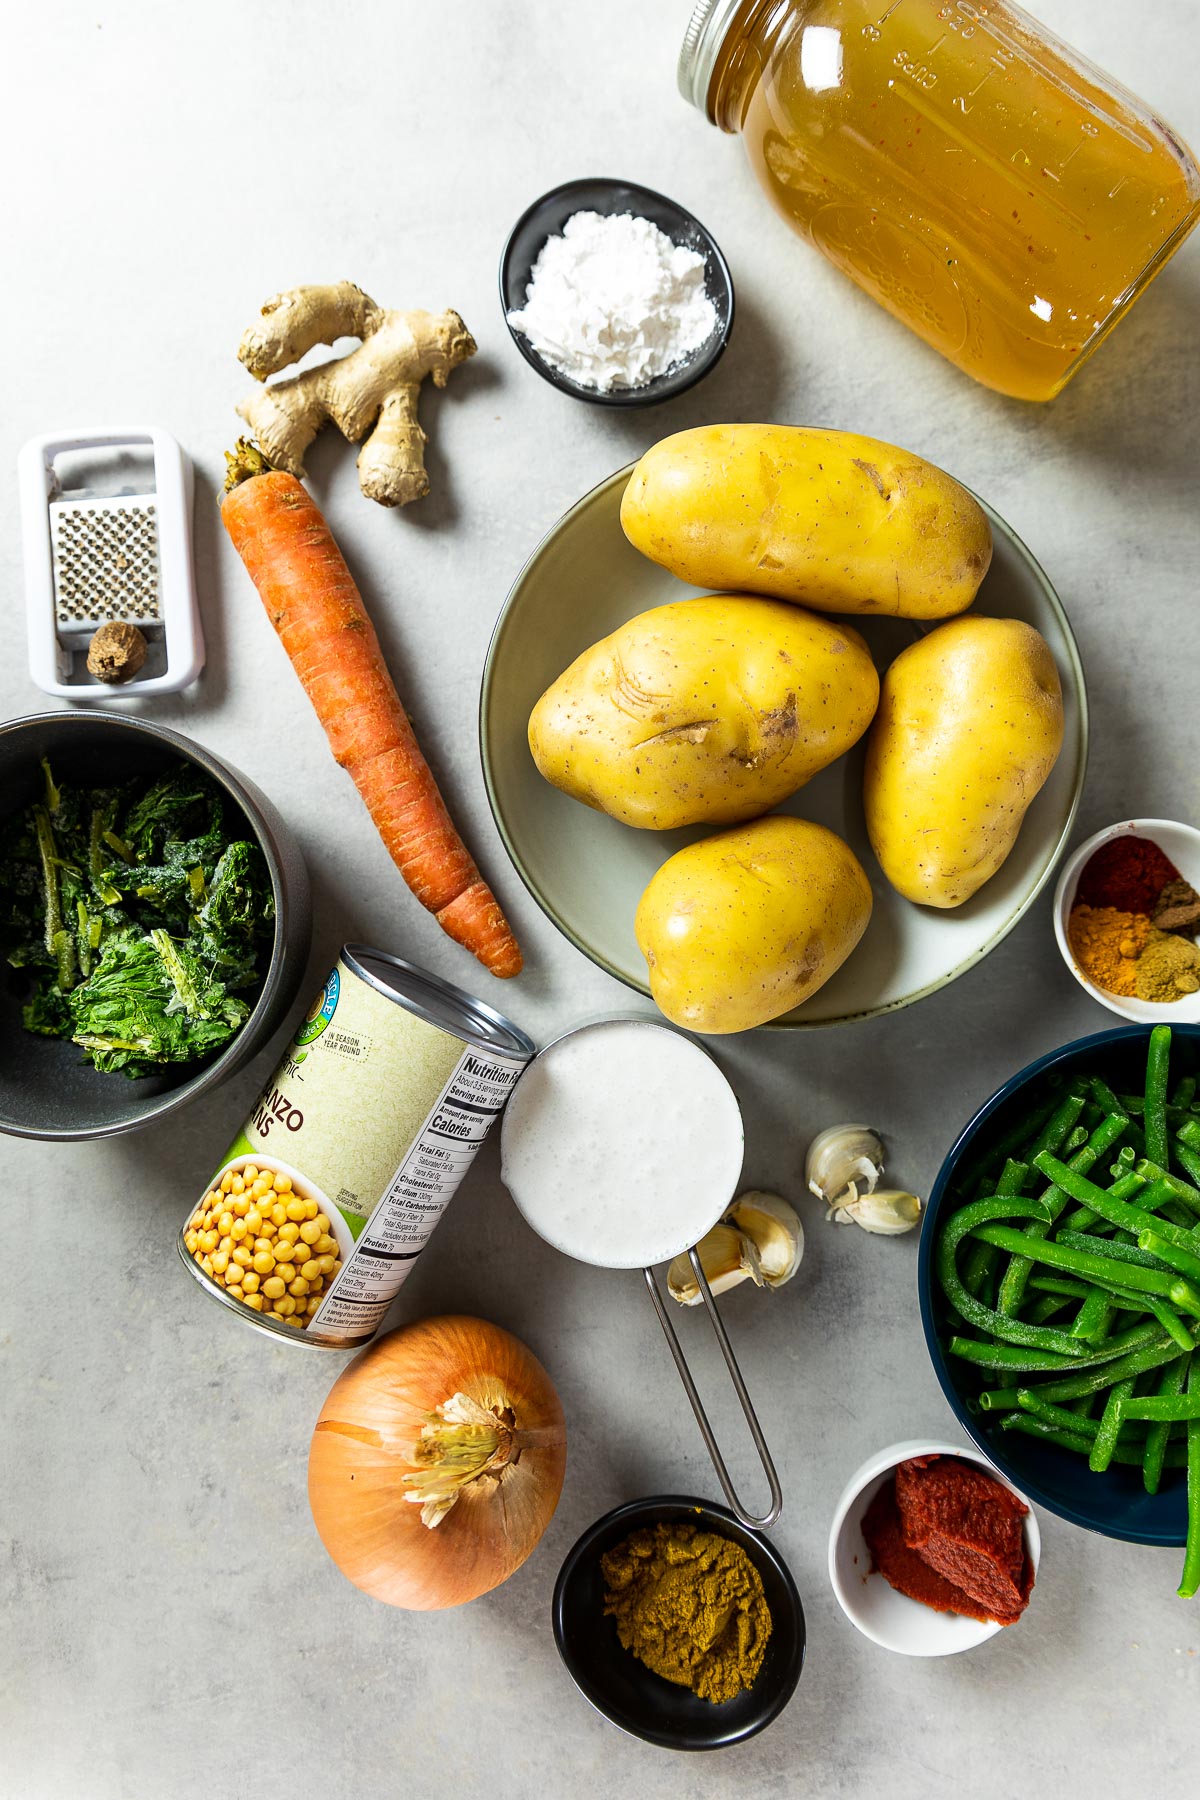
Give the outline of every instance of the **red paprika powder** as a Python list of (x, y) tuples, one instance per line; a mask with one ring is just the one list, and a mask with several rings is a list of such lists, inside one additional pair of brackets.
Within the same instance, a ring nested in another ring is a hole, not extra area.
[(1125, 832), (1100, 846), (1085, 865), (1080, 875), (1073, 904), (1133, 913), (1151, 914), (1166, 883), (1180, 879), (1180, 873), (1158, 845), (1131, 832)]

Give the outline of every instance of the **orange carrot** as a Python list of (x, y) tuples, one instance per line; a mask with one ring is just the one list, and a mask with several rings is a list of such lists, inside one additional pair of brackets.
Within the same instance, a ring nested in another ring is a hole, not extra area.
[(455, 828), (390, 677), (376, 635), (354, 581), (321, 512), (297, 479), (272, 468), (255, 448), (242, 442), (228, 459), (229, 475), (221, 517), (326, 733), (334, 758), (352, 777), (387, 848), (410, 889), (452, 939), (466, 947), (497, 977), (514, 977), (522, 967), (522, 955), (511, 928)]

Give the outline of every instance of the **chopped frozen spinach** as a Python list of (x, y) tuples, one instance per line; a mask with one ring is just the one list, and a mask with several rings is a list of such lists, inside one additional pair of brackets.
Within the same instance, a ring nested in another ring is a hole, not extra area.
[(227, 1043), (249, 1016), (250, 1002), (239, 996), (261, 982), (274, 929), (273, 889), (258, 845), (232, 835), (229, 805), (218, 787), (197, 767), (183, 763), (153, 781), (141, 778), (113, 788), (60, 788), (44, 760), (42, 797), (0, 826), (0, 950), (27, 983), (23, 1022), (30, 1032), (72, 1038), (98, 1070), (141, 1076), (207, 1055)]

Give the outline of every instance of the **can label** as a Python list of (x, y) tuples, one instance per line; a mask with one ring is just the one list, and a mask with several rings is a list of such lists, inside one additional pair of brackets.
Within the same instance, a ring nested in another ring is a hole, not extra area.
[(372, 1337), (521, 1074), (526, 1057), (496, 1055), (434, 1025), (339, 960), (185, 1226), (182, 1246), (201, 1276), (272, 1328), (300, 1330), (311, 1340), (343, 1348)]

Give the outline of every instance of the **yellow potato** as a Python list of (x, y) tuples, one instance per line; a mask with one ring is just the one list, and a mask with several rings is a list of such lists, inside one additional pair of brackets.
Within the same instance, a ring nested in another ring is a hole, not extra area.
[(641, 898), (635, 921), (637, 940), (648, 965), (651, 993), (662, 1012), (676, 1024), (701, 1033), (720, 1034), (748, 1030), (792, 1009), (818, 990), (857, 946), (873, 910), (870, 884), (855, 854), (836, 834), (822, 826), (788, 816), (773, 816), (702, 840), (676, 853), (656, 872)]
[(851, 628), (775, 602), (722, 595), (663, 606), (637, 616), (580, 656), (540, 699), (529, 720), (529, 744), (543, 777), (573, 797), (638, 828), (668, 829), (700, 822), (731, 823), (760, 815), (788, 796), (858, 740), (873, 716), (878, 697), (878, 676), (862, 638)]
[(702, 427), (678, 433), (653, 446), (636, 465), (623, 497), (620, 520), (631, 543), (646, 556), (695, 586), (755, 592), (827, 612), (935, 619), (958, 614), (970, 605), (991, 563), (992, 541), (987, 517), (972, 496), (947, 474), (914, 454), (868, 437), (830, 430), (776, 425), (731, 424)]
[(1063, 742), (1063, 707), (1059, 676), (1048, 645), (1034, 628), (1018, 620), (970, 616), (939, 626), (900, 654), (885, 674), (878, 713), (869, 738), (864, 787), (866, 818), (872, 846), (888, 881), (909, 900), (943, 909), (961, 905), (995, 874), (1012, 850), (1027, 808), (1051, 772)]

